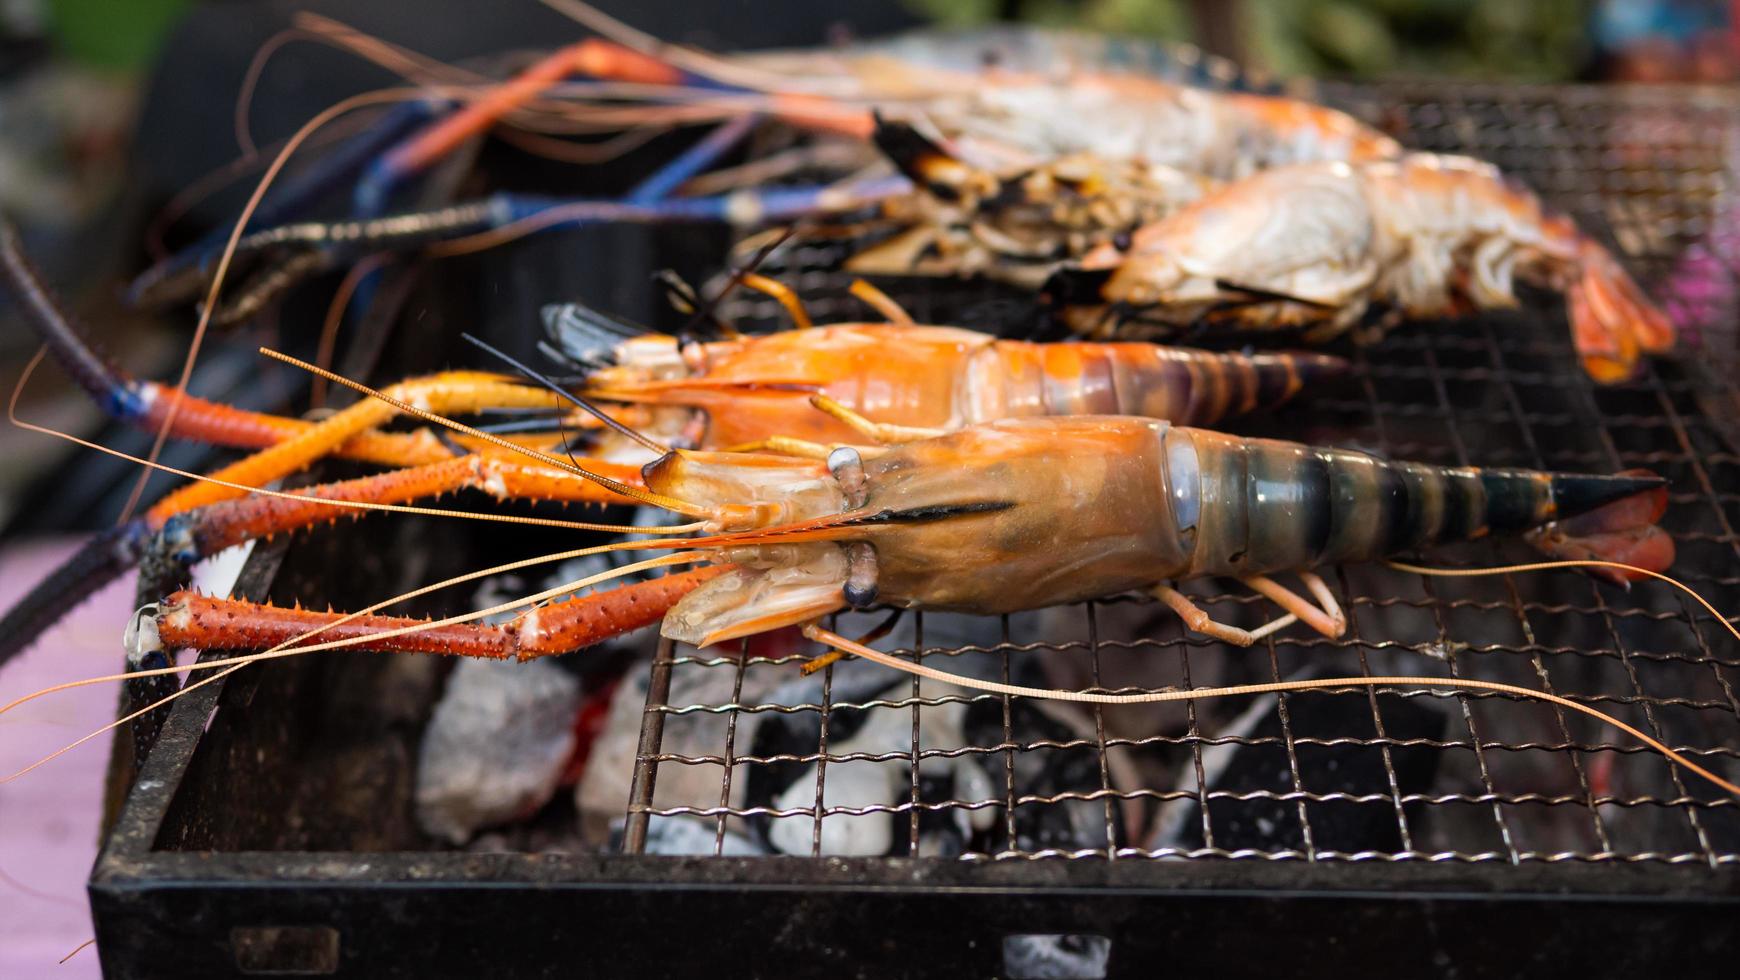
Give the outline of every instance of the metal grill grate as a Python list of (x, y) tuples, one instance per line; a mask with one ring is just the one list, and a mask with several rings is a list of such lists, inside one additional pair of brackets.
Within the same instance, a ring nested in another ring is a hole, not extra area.
[[(966, 858), (1207, 858), (1326, 861), (1643, 862), (1740, 867), (1740, 805), (1591, 718), (1505, 695), (1425, 689), (1313, 691), (1242, 703), (1201, 701), (1143, 711), (1064, 709), (842, 665), (797, 683), (796, 666), (814, 651), (745, 645), (725, 656), (662, 645), (653, 664), (624, 847), (642, 853), (661, 820), (696, 822), (711, 833), (711, 853), (729, 853), (737, 834), (763, 839), (782, 823), (788, 851), (821, 855), (830, 829), (882, 826), (892, 853)], [(1354, 356), (1355, 380), (1239, 431), (1364, 448), (1422, 462), (1604, 471), (1647, 466), (1672, 480), (1667, 527), (1680, 549), (1674, 572), (1723, 610), (1740, 609), (1740, 447), (1734, 440), (1736, 343), (1733, 258), (1740, 257), (1740, 207), (1730, 185), (1740, 161), (1740, 99), (1722, 91), (1408, 85), (1324, 88), (1320, 95), (1396, 132), (1414, 148), (1473, 153), (1497, 163), (1619, 249), (1656, 295), (1670, 298), (1702, 356), (1652, 365), (1634, 382), (1602, 389), (1579, 372), (1557, 304), (1451, 323), (1409, 324)], [(1719, 624), (1681, 595), (1654, 583), (1623, 592), (1569, 572), (1434, 580), (1361, 564), (1334, 570), (1331, 582), (1351, 616), (1347, 636), (1332, 642), (1296, 627), (1245, 651), (1187, 634), (1155, 604), (1131, 596), (1001, 619), (912, 614), (890, 644), (901, 655), (995, 679), (1126, 691), (1333, 675), (1426, 674), (1511, 681), (1600, 707), (1732, 777), (1740, 777), (1740, 652)], [(824, 249), (804, 249), (780, 270), (809, 297), (818, 320), (860, 315)], [(983, 287), (941, 283), (896, 293), (920, 318), (941, 321), (987, 298)], [(1254, 595), (1199, 581), (1186, 590), (1218, 619), (1251, 628), (1272, 615)], [(1432, 551), (1436, 564), (1478, 566), (1528, 559), (1513, 542), (1476, 542)], [(885, 799), (862, 798), (863, 767), (877, 767)], [(769, 303), (743, 299), (738, 316), (775, 318)], [(867, 729), (883, 733), (884, 744), (853, 747)]]

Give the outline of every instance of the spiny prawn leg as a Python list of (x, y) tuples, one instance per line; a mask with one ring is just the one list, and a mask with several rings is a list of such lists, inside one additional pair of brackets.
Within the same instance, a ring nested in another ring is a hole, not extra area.
[[(10, 293), (21, 315), (66, 372), (110, 418), (154, 433), (168, 423), (168, 436), (204, 443), (258, 450), (306, 433), (314, 422), (244, 410), (204, 399), (155, 382), (139, 379), (118, 368), (92, 344), (89, 329), (70, 315), (23, 249), (17, 229), (0, 217), (0, 290)], [(432, 462), (452, 455), (427, 430), (411, 433), (360, 432), (337, 445), (333, 451), (343, 456), (386, 465), (406, 466)]]
[[(361, 517), (365, 509), (332, 506), (328, 500), (394, 505), (468, 488), (484, 491), (502, 499), (541, 500), (609, 504), (628, 502), (595, 483), (551, 467), (489, 453), (476, 453), (431, 464), (313, 486), (294, 492), (294, 496), (252, 495), (211, 504), (168, 517), (159, 536), (168, 557), (185, 565), (245, 541), (303, 528), (344, 516)], [(642, 480), (634, 467), (591, 461), (587, 465), (594, 471), (637, 487)]]
[[(380, 426), (398, 414), (397, 408), (372, 397), (353, 404), (293, 436), (211, 474), (216, 479), (246, 486), (259, 486), (301, 470), (358, 435)], [(466, 414), (490, 408), (556, 408), (554, 396), (542, 389), (518, 384), (496, 375), (474, 372), (449, 372), (395, 385), (385, 390), (388, 395), (441, 415)], [(201, 481), (167, 494), (150, 512), (151, 519), (160, 521), (176, 513), (221, 500), (242, 496), (245, 491)]]
[(1265, 576), (1250, 576), (1240, 580), (1325, 636), (1333, 639), (1341, 636), (1346, 630), (1346, 618), (1324, 581), (1317, 575), (1307, 571), (1298, 574), (1317, 601), (1317, 605)]
[(188, 591), (177, 592), (162, 603), (140, 608), (129, 631), (129, 656), (169, 649), (261, 649), (293, 641), (320, 627), (330, 627), (307, 640), (310, 644), (341, 640), (357, 641), (349, 648), (373, 652), (410, 652), (524, 660), (572, 652), (656, 622), (683, 596), (732, 566), (706, 566), (537, 607), (504, 624), (454, 623), (430, 627), (428, 620), (373, 615), (359, 616), (337, 624), (344, 615), (204, 596)]

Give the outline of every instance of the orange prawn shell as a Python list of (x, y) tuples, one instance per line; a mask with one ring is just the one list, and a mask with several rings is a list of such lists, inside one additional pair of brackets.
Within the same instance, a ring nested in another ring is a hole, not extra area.
[(743, 386), (719, 392), (697, 391), (692, 403), (709, 411), (708, 443), (717, 446), (735, 445), (777, 434), (824, 443), (861, 442), (863, 438), (839, 421), (809, 406), (809, 395), (820, 392), (878, 422), (929, 428), (955, 428), (964, 423), (958, 397), (965, 368), (972, 355), (994, 343), (988, 335), (948, 327), (845, 324), (757, 337), (752, 341), (709, 344), (706, 378), (711, 383)]
[(1342, 362), (1310, 355), (1223, 355), (1136, 343), (1035, 343), (995, 339), (985, 334), (944, 326), (847, 324), (706, 344), (694, 376), (640, 381), (612, 368), (596, 375), (592, 393), (601, 398), (689, 406), (707, 414), (706, 446), (725, 448), (782, 435), (824, 444), (865, 442), (863, 435), (810, 405), (810, 397), (819, 392), (876, 422), (915, 428), (952, 430), (997, 419), (1054, 415), (1136, 415), (1194, 425), (1284, 402), (1305, 383), (1304, 371), (1314, 376), (1338, 374)]
[(862, 537), (876, 548), (878, 598), (887, 603), (990, 613), (1009, 612), (1104, 596), (1149, 585), (1187, 567), (1190, 559), (1174, 526), (1164, 466), (1159, 457), (1165, 422), (1115, 417), (1007, 419), (897, 448), (864, 464), (869, 490), (863, 509), (870, 512), (914, 513), (930, 508), (954, 513), (939, 519), (865, 526)]

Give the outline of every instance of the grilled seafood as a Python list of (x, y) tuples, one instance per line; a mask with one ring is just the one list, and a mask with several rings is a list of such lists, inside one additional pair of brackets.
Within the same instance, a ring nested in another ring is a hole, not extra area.
[[(1666, 505), (1662, 479), (1642, 471), (1609, 476), (1433, 467), (1272, 440), (1249, 440), (1127, 416), (1004, 419), (886, 447), (834, 449), (826, 464), (755, 454), (671, 451), (643, 471), (648, 492), (700, 521), (700, 537), (622, 543), (618, 548), (677, 550), (672, 563), (708, 561), (732, 566), (677, 599), (663, 619), (664, 635), (701, 646), (802, 622), (842, 609), (880, 604), (995, 614), (1149, 589), (1196, 630), (1241, 645), (1298, 620), (1331, 637), (1346, 625), (1330, 590), (1310, 569), (1320, 564), (1366, 560), (1490, 533), (1521, 534), (1553, 554), (1596, 554), (1655, 570), (1672, 564), (1673, 542), (1653, 524)], [(341, 617), (183, 594), (146, 613), (146, 634), (169, 646), (248, 647), (287, 640)], [(1200, 576), (1234, 576), (1279, 605), (1287, 615), (1252, 632), (1215, 622), (1171, 584)], [(442, 640), (486, 656), (538, 655), (516, 646), (515, 631), (556, 632), (591, 607), (577, 599), (568, 607), (539, 609), (515, 627), (448, 627)], [(352, 644), (400, 649), (402, 621), (345, 617)], [(1312, 596), (1307, 600), (1270, 576), (1296, 572)], [(479, 630), (476, 644), (461, 643), (459, 634)]]
[[(1057, 58), (1042, 66), (941, 59), (923, 45), (896, 42), (857, 49), (782, 51), (678, 59), (668, 48), (636, 52), (666, 62), (685, 82), (713, 89), (711, 101), (680, 89), (667, 94), (697, 108), (713, 105), (721, 118), (761, 109), (814, 129), (865, 138), (872, 133), (877, 112), (893, 119), (923, 120), (975, 165), (997, 170), (1037, 166), (1071, 154), (1088, 153), (1106, 160), (1138, 161), (1228, 181), (1274, 166), (1313, 161), (1359, 162), (1397, 157), (1403, 150), (1394, 140), (1338, 110), (1285, 96), (1220, 89), (1163, 78), (1152, 72), (1091, 68)], [(644, 39), (615, 30), (620, 41), (644, 46)]]
[[(1037, 289), (1059, 264), (1126, 236), (1134, 229), (1161, 219), (1219, 187), (1217, 180), (1173, 167), (1129, 159), (1103, 159), (1089, 152), (1074, 153), (1004, 175), (972, 166), (907, 124), (880, 120), (873, 136), (877, 145), (913, 183), (915, 190), (877, 201), (874, 220), (848, 229), (864, 233), (892, 229), (888, 236), (854, 253), (845, 263), (846, 270), (869, 275), (952, 277), (983, 276), (1027, 289)], [(739, 246), (739, 252), (758, 243), (763, 236), (752, 236)]]
[(580, 364), (608, 363), (589, 372), (583, 394), (598, 401), (695, 410), (667, 420), (674, 427), (654, 432), (693, 446), (730, 447), (781, 436), (827, 444), (853, 441), (863, 435), (838, 418), (810, 409), (810, 396), (820, 394), (883, 425), (951, 430), (1000, 418), (1084, 414), (1120, 414), (1168, 419), (1181, 424), (1206, 425), (1235, 414), (1277, 407), (1306, 387), (1342, 374), (1347, 364), (1338, 358), (1307, 354), (1219, 354), (1141, 343), (1027, 343), (951, 327), (908, 324), (845, 324), (686, 345), (665, 335), (643, 335), (600, 349), (586, 347), (597, 334), (579, 320), (588, 312), (572, 306), (550, 308), (551, 331)]
[[(1137, 72), (1084, 68), (1062, 53), (1044, 69), (980, 64), (972, 68), (937, 45), (909, 43), (853, 49), (722, 56), (645, 43), (645, 37), (618, 25), (614, 32), (642, 50), (594, 37), (558, 50), (481, 97), (422, 121), (419, 129), (384, 151), (370, 141), (345, 158), (380, 154), (358, 182), (350, 221), (292, 221), (279, 213), (243, 239), (235, 255), (240, 268), (252, 269), (242, 295), (216, 308), (218, 323), (244, 318), (281, 290), (315, 272), (366, 255), (587, 222), (726, 222), (742, 225), (873, 212), (876, 225), (910, 232), (861, 259), (860, 270), (966, 275), (982, 272), (1034, 287), (1053, 264), (1172, 211), (1220, 182), (1296, 161), (1391, 159), (1402, 152), (1397, 142), (1336, 110), (1277, 95), (1218, 90), (1156, 75), (1153, 63)], [(478, 133), (522, 118), (532, 104), (557, 106), (600, 131), (642, 132), (718, 121), (720, 127), (688, 157), (618, 200), (557, 200), (505, 193), (426, 211), (388, 213), (391, 194)], [(705, 173), (764, 114), (856, 146), (857, 155), (824, 154), (829, 175), (849, 174), (874, 161), (870, 143), (882, 149), (919, 187), (895, 178), (772, 188), (766, 160), (741, 168), (740, 182)], [(177, 303), (201, 295), (216, 262), (219, 243), (210, 240), (149, 270), (134, 284), (134, 300), (148, 304)], [(351, 46), (357, 32), (312, 16), (303, 27)], [(945, 158), (971, 179), (967, 188), (928, 164)], [(707, 186), (732, 193), (684, 193), (682, 187), (698, 175)], [(563, 81), (577, 77), (603, 87), (562, 94)], [(345, 176), (316, 167), (329, 182)]]
[[(1156, 413), (1197, 424), (1284, 402), (1309, 383), (1342, 373), (1346, 363), (1326, 356), (1212, 354), (1137, 344), (1026, 344), (947, 327), (854, 324), (686, 345), (661, 334), (623, 338), (620, 325), (579, 306), (567, 306), (551, 317), (552, 338), (588, 375), (579, 394), (613, 404), (612, 414), (683, 445), (726, 447), (775, 439), (781, 449), (809, 445), (825, 455), (827, 445), (862, 438), (849, 423), (810, 408), (810, 396), (823, 395), (852, 413), (873, 412), (888, 427), (954, 428), (998, 417), (1089, 412)], [(173, 436), (260, 451), (163, 497), (141, 517), (102, 535), (7, 614), (0, 660), (19, 650), (91, 587), (145, 560), (174, 570), (243, 541), (334, 519), (343, 503), (392, 506), (465, 488), (507, 497), (618, 504), (641, 493), (638, 464), (664, 447), (638, 434), (631, 442), (587, 415), (591, 472), (609, 477), (603, 484), (520, 455), (508, 440), (484, 432), (440, 441), (427, 432), (382, 432), (397, 413), (387, 403), (371, 398), (317, 423), (248, 412), (189, 397), (173, 415)], [(41, 282), (8, 229), (0, 225), (0, 273), (59, 362), (116, 418), (152, 429), (162, 424), (174, 390), (126, 376), (93, 350)], [(536, 412), (539, 432), (513, 438), (551, 451), (576, 424), (562, 398), (513, 377), (481, 372), (453, 372), (396, 384), (393, 396), (439, 412), (470, 415), (512, 410)], [(248, 495), (246, 491), (297, 472), (322, 457), (336, 454), (394, 469), (284, 495)]]
[(1641, 353), (1663, 353), (1675, 343), (1672, 325), (1605, 249), (1578, 230), (1568, 218), (1547, 213), (1534, 196), (1507, 183), (1492, 166), (1463, 157), (1415, 154), (1402, 159), (1361, 165), (1319, 164), (1280, 168), (1234, 184), (1136, 233), (1125, 251), (1107, 248), (1056, 274), (1044, 292), (1076, 330), (1091, 336), (1156, 336), (1198, 323), (1237, 329), (1313, 328), (1308, 336), (1328, 337), (1354, 327), (1376, 306), (1403, 317), (1431, 317), (1517, 305), (1513, 284), (1517, 278), (1566, 293), (1573, 343), (1587, 372), (1599, 382), (1621, 381), (1636, 371)]

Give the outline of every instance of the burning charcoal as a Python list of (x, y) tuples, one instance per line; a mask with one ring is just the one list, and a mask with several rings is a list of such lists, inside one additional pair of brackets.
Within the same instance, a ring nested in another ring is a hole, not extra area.
[[(1202, 754), (1205, 779), (1209, 792), (1288, 794), (1296, 790), (1275, 695), (1258, 700), (1219, 735), (1239, 737), (1241, 742), (1204, 747)], [(1213, 846), (1224, 850), (1306, 848), (1298, 801), (1261, 798), (1210, 800), (1209, 809)], [(1317, 851), (1402, 850), (1403, 844), (1394, 807), (1388, 803), (1306, 802), (1305, 813)], [(1295, 744), (1301, 787), (1311, 794), (1365, 794), (1390, 784), (1381, 749), (1372, 746)], [(1363, 694), (1358, 696), (1294, 696), (1287, 701), (1288, 725), (1295, 739), (1374, 738), (1376, 734)], [(1447, 720), (1441, 709), (1424, 699), (1379, 698), (1385, 735), (1393, 739), (1442, 738)], [(1200, 807), (1193, 798), (1169, 803), (1158, 819), (1152, 846), (1194, 849), (1206, 846)], [(1390, 756), (1400, 794), (1425, 793), (1436, 777), (1439, 754), (1396, 749)], [(1187, 766), (1182, 789), (1194, 792), (1194, 776)]]
[(427, 833), (460, 845), (479, 830), (535, 811), (553, 796), (575, 743), (574, 720), (581, 698), (580, 683), (566, 671), (549, 662), (508, 663), (464, 659), (454, 667), (441, 700), (436, 705), (421, 746), (415, 800), (418, 821)]
[[(824, 784), (823, 806), (858, 808), (890, 805), (894, 800), (899, 787), (899, 771), (893, 763), (853, 762), (830, 764)], [(825, 855), (878, 856), (889, 852), (892, 840), (892, 814), (885, 812), (861, 814), (836, 814), (824, 817), (821, 823), (820, 852)], [(767, 835), (773, 847), (786, 854), (807, 854), (812, 852), (814, 819), (808, 816), (776, 818)], [(782, 810), (813, 806), (815, 795), (814, 766), (807, 771), (810, 778), (799, 778), (775, 799), (774, 806)]]

